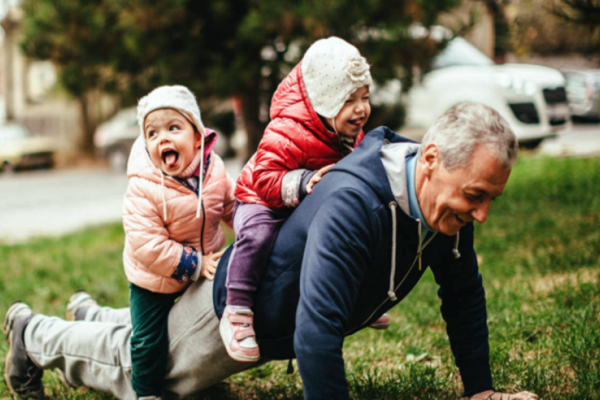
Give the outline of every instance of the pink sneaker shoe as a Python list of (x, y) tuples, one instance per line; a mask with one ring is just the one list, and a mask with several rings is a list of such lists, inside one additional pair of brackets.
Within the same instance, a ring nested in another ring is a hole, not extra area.
[(255, 338), (255, 332), (253, 328), (253, 314), (251, 310), (235, 310), (233, 311), (226, 307), (220, 322), (220, 333), (226, 349), (230, 357), (235, 360), (241, 362), (257, 362), (260, 358), (260, 354), (258, 345)]
[(378, 330), (385, 330), (389, 328), (390, 324), (390, 319), (389, 317), (385, 312), (382, 316), (370, 325), (370, 328)]

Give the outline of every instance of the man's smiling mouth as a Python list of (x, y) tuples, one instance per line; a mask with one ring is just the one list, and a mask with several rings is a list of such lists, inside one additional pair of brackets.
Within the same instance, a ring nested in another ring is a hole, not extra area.
[(455, 216), (459, 223), (463, 225), (467, 224), (470, 221), (467, 221), (459, 217), (458, 214), (455, 214)]

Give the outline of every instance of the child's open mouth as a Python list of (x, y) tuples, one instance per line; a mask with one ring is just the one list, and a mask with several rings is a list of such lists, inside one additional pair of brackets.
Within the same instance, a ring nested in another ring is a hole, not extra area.
[(165, 150), (161, 155), (163, 162), (167, 168), (173, 168), (176, 164), (178, 160), (179, 156), (178, 152), (177, 152), (173, 150)]
[(358, 127), (362, 126), (363, 122), (363, 118), (356, 118), (358, 119), (349, 120), (348, 122), (353, 125), (357, 127)]

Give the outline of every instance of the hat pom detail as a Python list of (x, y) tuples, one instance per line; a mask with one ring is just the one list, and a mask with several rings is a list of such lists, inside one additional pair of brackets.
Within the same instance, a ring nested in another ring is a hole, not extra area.
[(344, 68), (346, 72), (349, 76), (352, 81), (357, 82), (365, 81), (365, 85), (370, 78), (370, 74), (368, 74), (370, 67), (365, 58), (361, 56), (352, 56), (347, 59), (346, 64)]

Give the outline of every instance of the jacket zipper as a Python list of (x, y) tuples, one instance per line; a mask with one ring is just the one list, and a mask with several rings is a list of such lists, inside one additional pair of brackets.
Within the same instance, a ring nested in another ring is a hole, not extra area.
[[(436, 235), (437, 233), (436, 231), (432, 236), (432, 237), (428, 239), (426, 243), (422, 246), (421, 253), (417, 252), (417, 253), (408, 271), (404, 277), (400, 282), (395, 288), (394, 291), (397, 291), (407, 278), (411, 272), (420, 256), (428, 245), (429, 245)], [(352, 330), (346, 333), (359, 330), (366, 326), (369, 320), (376, 314), (378, 310), (390, 300), (390, 297), (386, 297), (386, 298), (372, 313), (365, 321), (356, 328)]]

